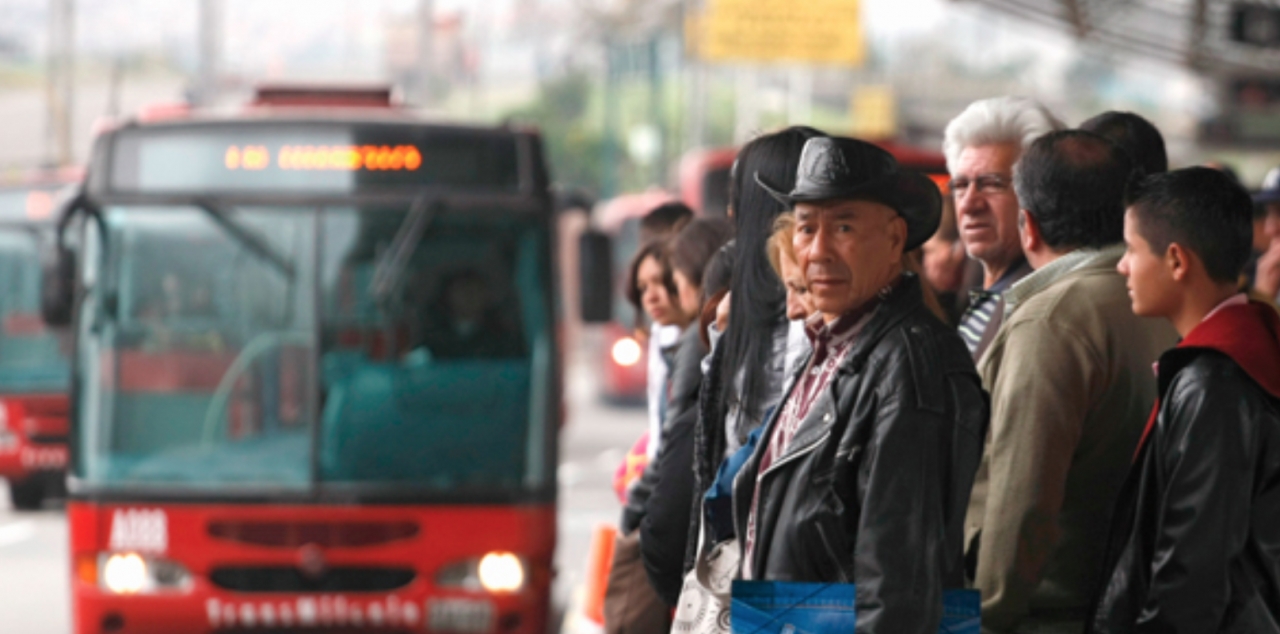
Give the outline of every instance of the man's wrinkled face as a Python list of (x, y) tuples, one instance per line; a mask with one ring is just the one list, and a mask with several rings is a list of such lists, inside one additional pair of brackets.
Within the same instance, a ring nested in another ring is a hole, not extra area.
[(779, 265), (786, 290), (786, 315), (789, 320), (803, 320), (815, 312), (804, 275), (802, 270), (797, 262), (783, 253), (779, 259)]
[(906, 223), (893, 209), (879, 202), (847, 200), (816, 203), (797, 203), (795, 208), (796, 228), (793, 243), (798, 263), (804, 275), (814, 307), (828, 322), (863, 305), (900, 273), (900, 261), (907, 234)]
[(951, 176), (951, 194), (955, 203), (959, 235), (968, 255), (980, 261), (988, 268), (1004, 269), (1022, 256), (1017, 226), (1018, 200), (1013, 188), (1013, 168), (1020, 154), (1020, 147), (1015, 143), (967, 146), (958, 157), (955, 172)]
[(1117, 270), (1127, 278), (1126, 285), (1134, 314), (1140, 316), (1159, 317), (1171, 315), (1176, 307), (1178, 292), (1177, 284), (1173, 278), (1164, 252), (1156, 253), (1141, 232), (1135, 212), (1130, 210), (1125, 213), (1124, 234), (1126, 252), (1117, 265)]

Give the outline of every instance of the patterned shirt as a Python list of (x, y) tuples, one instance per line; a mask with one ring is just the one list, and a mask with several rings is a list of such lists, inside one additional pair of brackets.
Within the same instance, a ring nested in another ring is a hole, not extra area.
[(970, 291), (970, 303), (960, 320), (958, 331), (972, 355), (976, 352), (985, 334), (987, 328), (991, 325), (994, 313), (1001, 305), (1000, 301), (1002, 293), (1016, 282), (1032, 271), (1025, 259), (1021, 260), (1009, 269), (988, 289)]
[(756, 517), (762, 476), (785, 452), (818, 396), (829, 386), (837, 368), (853, 345), (856, 337), (870, 319), (877, 301), (862, 309), (845, 314), (827, 325), (820, 314), (814, 315), (805, 323), (805, 331), (813, 347), (813, 353), (803, 373), (784, 403), (764, 442), (768, 442), (760, 461), (744, 541), (743, 573), (746, 580), (751, 578), (751, 563), (754, 555), (756, 531)]

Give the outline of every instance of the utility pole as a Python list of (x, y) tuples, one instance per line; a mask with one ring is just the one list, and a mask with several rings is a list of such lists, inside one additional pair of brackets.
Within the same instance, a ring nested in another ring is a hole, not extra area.
[(72, 135), (74, 103), (74, 0), (49, 0), (49, 42), (46, 77), (47, 143), (47, 163), (63, 166), (73, 163), (73, 146)]
[(696, 29), (702, 9), (697, 0), (684, 0), (684, 21), (682, 26), (684, 63), (687, 75), (687, 98), (685, 102), (686, 115), (683, 146), (684, 150), (701, 147), (706, 144), (706, 124), (707, 72), (705, 64), (700, 60), (701, 37), (699, 32), (688, 32), (692, 28)]
[(734, 140), (734, 144), (741, 144), (751, 140), (753, 136), (759, 132), (760, 121), (759, 98), (759, 71), (756, 66), (749, 64), (742, 64), (736, 70), (736, 80), (735, 84), (736, 98)]
[(419, 0), (418, 9), (418, 31), (417, 70), (414, 91), (416, 99), (420, 106), (426, 106), (430, 100), (434, 58), (434, 37), (435, 17), (433, 0)]
[(665, 110), (663, 60), (661, 58), (661, 31), (656, 31), (650, 35), (646, 46), (647, 76), (649, 87), (649, 109), (652, 114), (652, 122), (658, 141), (658, 147), (650, 173), (650, 183), (665, 183), (668, 176), (668, 128)]
[(208, 106), (215, 102), (219, 92), (218, 65), (220, 54), (221, 32), (221, 10), (220, 0), (200, 0), (199, 9), (199, 67), (195, 99), (198, 105)]
[(605, 41), (606, 62), (605, 67), (606, 80), (605, 84), (603, 112), (604, 119), (603, 130), (604, 134), (601, 161), (602, 168), (601, 199), (611, 198), (618, 193), (618, 141), (620, 124), (618, 108), (620, 84), (619, 77), (621, 73), (620, 64), (621, 49), (610, 38)]

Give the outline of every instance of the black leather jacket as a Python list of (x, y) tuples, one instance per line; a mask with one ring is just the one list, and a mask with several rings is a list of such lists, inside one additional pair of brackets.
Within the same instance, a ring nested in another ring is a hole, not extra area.
[(1132, 469), (1119, 497), (1108, 543), (1107, 576), (1088, 631), (1098, 634), (1138, 632), (1187, 633), (1280, 633), (1280, 480), (1280, 405), (1225, 354), (1204, 349), (1173, 349), (1160, 360), (1161, 407), (1157, 427), (1139, 453), (1139, 467)]
[[(754, 579), (769, 580), (848, 582), (857, 584), (858, 634), (935, 634), (942, 615), (942, 590), (963, 587), (963, 521), (973, 480), (981, 459), (990, 406), (969, 354), (956, 332), (936, 319), (923, 304), (918, 278), (906, 274), (861, 331), (826, 391), (817, 398), (787, 449), (760, 479), (755, 558), (747, 563)], [(760, 447), (738, 474), (734, 489), (734, 510), (737, 535), (744, 535), (763, 447), (769, 444), (762, 438)], [(769, 420), (766, 439), (778, 417)]]

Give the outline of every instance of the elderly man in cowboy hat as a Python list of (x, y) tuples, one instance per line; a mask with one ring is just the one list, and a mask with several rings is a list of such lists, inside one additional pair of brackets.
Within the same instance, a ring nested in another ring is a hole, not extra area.
[(920, 279), (903, 270), (903, 253), (922, 245), (939, 224), (941, 202), (939, 190), (923, 175), (900, 169), (893, 156), (873, 145), (849, 138), (820, 137), (809, 140), (803, 148), (795, 189), (784, 194), (757, 177), (761, 186), (793, 208), (796, 224), (793, 244), (818, 313), (806, 323), (813, 350), (735, 481), (736, 533), (743, 539), (743, 575), (746, 579), (854, 583), (857, 587), (857, 633), (933, 634), (941, 619), (943, 590), (963, 587), (962, 523), (988, 420), (987, 401), (966, 346), (954, 330), (938, 320), (923, 304)]

